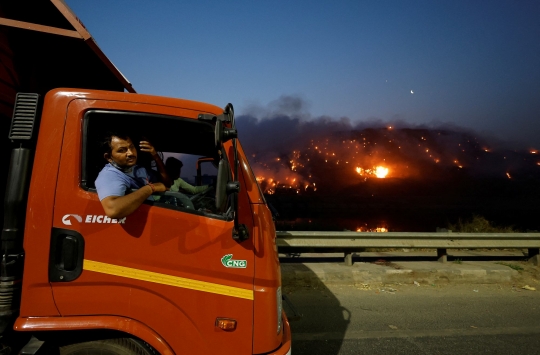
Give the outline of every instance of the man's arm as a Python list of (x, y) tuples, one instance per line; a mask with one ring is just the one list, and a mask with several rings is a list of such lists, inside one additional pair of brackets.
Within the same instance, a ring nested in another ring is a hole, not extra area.
[(172, 183), (166, 171), (165, 166), (159, 155), (155, 154), (157, 155), (153, 156), (156, 163), (156, 165), (161, 176), (163, 182), (165, 186), (170, 187)]
[(105, 213), (108, 217), (117, 219), (125, 217), (132, 213), (154, 192), (164, 192), (168, 190), (163, 183), (156, 183), (151, 185), (155, 188), (153, 190), (150, 185), (146, 185), (130, 194), (122, 196), (109, 196), (101, 200), (102, 205), (105, 211)]
[(152, 157), (156, 163), (156, 166), (161, 177), (162, 181), (167, 187), (171, 186), (172, 182), (167, 173), (163, 162), (153, 146), (150, 142), (146, 141), (140, 141), (140, 147), (141, 151), (149, 153)]

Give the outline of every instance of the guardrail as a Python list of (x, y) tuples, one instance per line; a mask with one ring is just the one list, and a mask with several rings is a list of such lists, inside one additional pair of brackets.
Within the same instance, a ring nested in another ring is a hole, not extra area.
[(319, 252), (344, 252), (345, 265), (352, 265), (352, 253), (367, 248), (424, 248), (437, 249), (437, 256), (439, 261), (446, 262), (447, 258), (447, 249), (476, 249), (480, 248), (499, 249), (513, 248), (522, 249), (528, 249), (528, 257), (539, 259), (540, 241), (540, 233), (464, 233), (442, 232), (427, 233), (405, 232), (387, 232), (383, 233), (371, 232), (335, 232), (313, 231), (278, 231), (276, 242), (279, 252), (297, 252), (305, 250), (315, 250)]

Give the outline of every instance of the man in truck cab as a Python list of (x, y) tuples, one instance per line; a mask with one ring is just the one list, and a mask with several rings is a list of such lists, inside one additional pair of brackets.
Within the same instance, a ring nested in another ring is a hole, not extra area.
[[(150, 196), (155, 192), (164, 192), (168, 190), (170, 182), (163, 163), (152, 144), (145, 140), (139, 142), (140, 150), (151, 155), (156, 164), (159, 174), (152, 170), (137, 165), (137, 150), (130, 137), (126, 133), (112, 132), (107, 134), (101, 143), (104, 157), (108, 162), (100, 172), (95, 182), (97, 193), (107, 216), (111, 218), (122, 218), (132, 213), (147, 199), (154, 199)], [(136, 189), (136, 191), (126, 194), (129, 189)]]
[(173, 157), (168, 157), (165, 163), (166, 171), (172, 182), (169, 190), (174, 191), (186, 192), (190, 194), (195, 194), (206, 191), (211, 186), (207, 185), (199, 186), (194, 186), (186, 182), (180, 177), (181, 173), (181, 169), (183, 165), (182, 161)]

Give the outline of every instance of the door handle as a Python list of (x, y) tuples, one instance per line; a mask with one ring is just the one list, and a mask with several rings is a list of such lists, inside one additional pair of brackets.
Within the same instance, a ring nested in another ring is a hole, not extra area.
[(49, 263), (49, 281), (54, 282), (67, 282), (72, 281), (78, 278), (82, 272), (84, 256), (84, 239), (81, 234), (76, 231), (59, 228), (53, 228), (51, 235), (51, 239)]

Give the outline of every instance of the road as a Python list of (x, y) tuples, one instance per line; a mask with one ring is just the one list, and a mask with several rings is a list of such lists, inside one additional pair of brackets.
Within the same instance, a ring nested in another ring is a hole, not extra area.
[[(536, 291), (522, 289), (522, 285), (503, 284), (499, 285), (394, 285), (384, 286), (362, 285), (348, 286), (288, 287), (284, 291), (302, 318), (290, 321), (293, 334), (293, 354), (349, 355), (356, 354), (508, 354), (540, 354), (540, 283), (530, 284)], [(290, 307), (285, 306), (286, 311), (291, 314)]]

